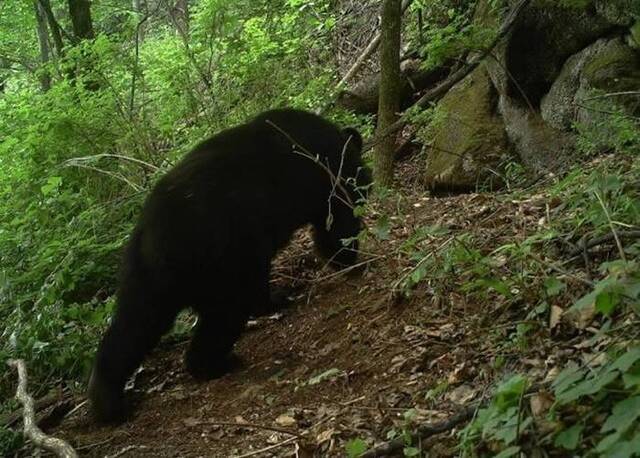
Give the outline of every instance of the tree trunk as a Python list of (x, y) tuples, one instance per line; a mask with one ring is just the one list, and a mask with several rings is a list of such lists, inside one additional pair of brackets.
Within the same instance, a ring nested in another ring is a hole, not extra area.
[(73, 28), (75, 38), (79, 40), (91, 39), (95, 36), (92, 23), (90, 8), (90, 0), (68, 0), (69, 12)]
[(174, 24), (179, 34), (187, 38), (189, 34), (189, 17), (188, 0), (176, 0), (175, 4), (173, 8), (173, 13), (172, 15)]
[(62, 39), (62, 35), (60, 26), (56, 20), (50, 5), (50, 0), (38, 0), (38, 2), (47, 19), (48, 25), (53, 41), (55, 51), (58, 56), (62, 56), (64, 47)]
[[(36, 29), (39, 43), (41, 63), (45, 66), (50, 60), (50, 50), (48, 38), (48, 31), (46, 15), (38, 0), (34, 0), (33, 2), (36, 20)], [(43, 93), (47, 91), (51, 88), (51, 76), (47, 68), (41, 68), (38, 72), (38, 76)]]
[[(401, 26), (401, 0), (384, 0), (382, 14), (380, 56), (381, 69), (379, 91), (378, 119), (376, 132), (383, 132), (396, 121), (398, 115), (401, 85), (400, 76), (400, 48)], [(392, 184), (394, 155), (396, 139), (394, 135), (389, 135), (380, 141), (374, 151), (374, 175), (377, 185), (388, 186)]]

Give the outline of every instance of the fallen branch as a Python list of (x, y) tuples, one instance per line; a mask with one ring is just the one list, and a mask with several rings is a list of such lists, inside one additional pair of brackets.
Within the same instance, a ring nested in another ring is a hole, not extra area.
[[(56, 389), (41, 398), (34, 401), (34, 410), (36, 413), (42, 411), (62, 400), (62, 393), (60, 389)], [(0, 426), (9, 427), (19, 420), (23, 417), (23, 409), (21, 407), (16, 410), (7, 414), (0, 416)]]
[(294, 431), (283, 428), (269, 426), (252, 423), (224, 422), (216, 421), (204, 421), (202, 422), (197, 422), (197, 425), (202, 425), (228, 427), (240, 428), (249, 429), (255, 429), (276, 432), (293, 436), (300, 439), (302, 435)]
[(288, 444), (293, 442), (299, 439), (298, 437), (292, 437), (281, 442), (266, 447), (261, 449), (250, 452), (241, 455), (237, 455), (233, 458), (245, 458), (254, 456), (270, 451)]
[[(416, 433), (412, 435), (412, 440), (425, 439), (450, 430), (462, 423), (466, 422), (474, 416), (476, 408), (468, 408), (447, 420), (442, 422), (430, 425), (423, 425), (419, 427)], [(405, 438), (401, 437), (381, 444), (371, 449), (360, 455), (360, 458), (371, 458), (389, 455), (403, 449), (406, 444)]]
[(408, 109), (404, 113), (401, 117), (382, 132), (376, 135), (376, 139), (364, 146), (363, 150), (368, 150), (388, 136), (398, 131), (407, 123), (410, 110), (414, 107), (424, 107), (428, 103), (438, 99), (443, 96), (455, 85), (471, 73), (492, 51), (499, 42), (510, 32), (516, 21), (521, 11), (529, 4), (531, 0), (520, 0), (520, 2), (513, 8), (505, 19), (496, 36), (489, 46), (479, 54), (473, 58), (444, 81), (431, 90), (427, 92)]
[[(569, 256), (573, 257), (581, 255), (584, 251), (611, 241), (615, 239), (614, 234), (610, 232), (604, 235), (590, 240), (584, 239), (580, 242), (576, 248), (569, 252)], [(617, 231), (617, 235), (622, 239), (627, 239), (640, 238), (640, 230), (630, 230), (628, 231)]]
[(23, 405), (24, 412), (23, 416), (24, 420), (24, 434), (38, 447), (49, 451), (62, 458), (77, 458), (78, 456), (76, 452), (68, 443), (61, 439), (45, 435), (37, 426), (35, 420), (34, 401), (27, 391), (27, 373), (26, 366), (23, 360), (19, 359), (11, 359), (6, 363), (10, 366), (15, 368), (18, 373), (18, 387), (16, 393), (16, 397)]

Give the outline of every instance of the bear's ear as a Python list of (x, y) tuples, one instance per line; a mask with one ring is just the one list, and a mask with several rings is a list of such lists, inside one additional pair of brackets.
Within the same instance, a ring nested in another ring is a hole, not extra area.
[(349, 141), (349, 146), (352, 147), (359, 153), (361, 152), (363, 145), (363, 140), (360, 134), (356, 129), (351, 127), (347, 127), (342, 130), (342, 134), (345, 142)]

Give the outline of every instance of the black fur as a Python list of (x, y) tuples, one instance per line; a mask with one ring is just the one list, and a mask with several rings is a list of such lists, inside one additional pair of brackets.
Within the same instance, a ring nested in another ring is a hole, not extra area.
[[(230, 369), (232, 348), (242, 332), (249, 315), (270, 303), (269, 279), (270, 263), (277, 251), (286, 245), (295, 230), (308, 223), (312, 224), (316, 248), (335, 265), (350, 265), (356, 261), (357, 240), (345, 248), (341, 239), (355, 237), (361, 229), (361, 222), (345, 202), (358, 200), (357, 186), (370, 184), (370, 174), (361, 167), (362, 138), (354, 129), (342, 130), (314, 114), (292, 109), (267, 111), (246, 124), (224, 131), (200, 144), (160, 180), (150, 194), (126, 249), (117, 299), (117, 311), (99, 346), (89, 386), (89, 396), (94, 416), (101, 421), (122, 420), (125, 412), (123, 388), (126, 381), (164, 333), (170, 329), (178, 312), (189, 306), (198, 314), (198, 323), (185, 358), (188, 371), (197, 378), (206, 379), (221, 375)], [(320, 164), (325, 164), (335, 177), (340, 172), (343, 179), (337, 187)], [(329, 209), (333, 217), (327, 229)]]

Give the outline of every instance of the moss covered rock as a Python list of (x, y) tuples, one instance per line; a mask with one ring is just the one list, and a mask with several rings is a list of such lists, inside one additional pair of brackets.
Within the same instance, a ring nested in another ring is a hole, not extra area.
[(616, 25), (625, 26), (629, 26), (633, 24), (636, 19), (640, 19), (640, 2), (637, 0), (595, 0), (595, 9), (599, 15), (606, 19), (609, 22)]
[(509, 157), (510, 149), (502, 120), (496, 110), (497, 94), (485, 69), (480, 67), (450, 90), (440, 103), (439, 108), (444, 116), (432, 129), (433, 142), (427, 161), (426, 183), (432, 189), (441, 191), (452, 190), (464, 190), (473, 189), (487, 180), (498, 178), (493, 172)]
[[(637, 91), (640, 86), (640, 54), (624, 42), (621, 37), (610, 39), (601, 39), (568, 59), (548, 94), (543, 99), (541, 106), (542, 115), (546, 122), (555, 127), (566, 130), (572, 127), (575, 122), (588, 123), (595, 122), (599, 115), (588, 103), (597, 91), (604, 93), (615, 93), (627, 91)], [(622, 107), (631, 114), (638, 114), (638, 100), (636, 96), (621, 95), (614, 97), (606, 97), (609, 101)]]

